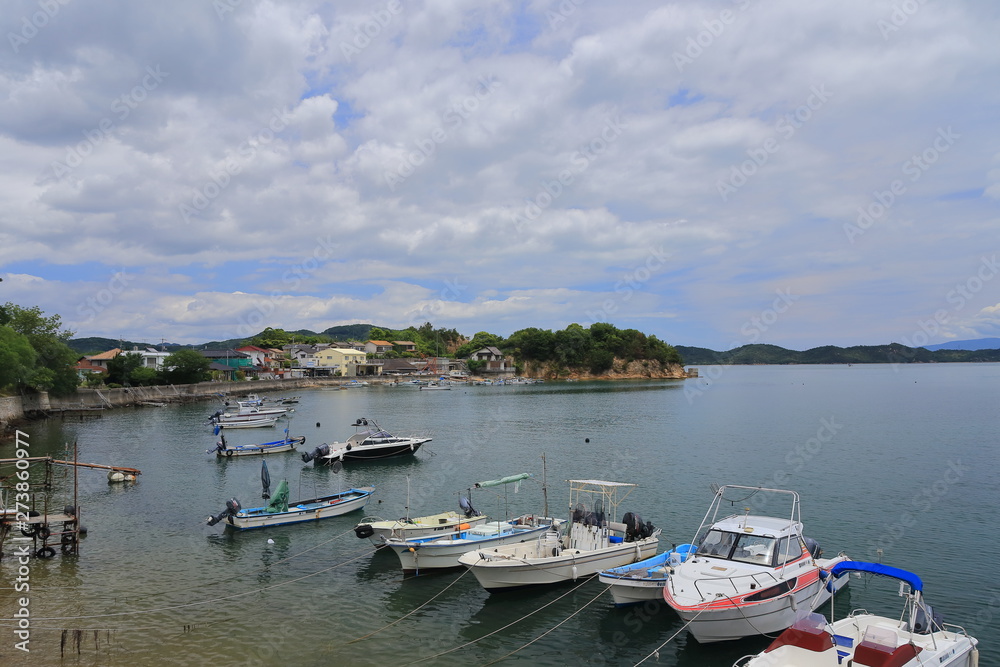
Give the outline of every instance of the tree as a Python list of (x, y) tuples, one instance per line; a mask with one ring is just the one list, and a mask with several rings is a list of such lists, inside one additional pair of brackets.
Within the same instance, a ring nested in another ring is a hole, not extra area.
[(143, 366), (141, 366), (131, 371), (129, 375), (129, 383), (134, 386), (148, 386), (160, 383), (160, 375), (155, 369)]
[(473, 353), (485, 347), (490, 346), (498, 347), (502, 344), (504, 339), (500, 336), (483, 331), (476, 333), (470, 341), (460, 346), (455, 352), (455, 358), (465, 358), (469, 356)]
[(114, 383), (122, 385), (131, 384), (131, 374), (137, 369), (142, 367), (143, 363), (143, 356), (137, 353), (132, 352), (119, 354), (107, 363), (108, 374), (106, 381), (110, 383)]
[(29, 377), (34, 373), (37, 356), (27, 337), (6, 326), (0, 326), (0, 390), (7, 388), (16, 389), (26, 385)]
[(182, 349), (171, 354), (164, 359), (164, 368), (161, 374), (166, 382), (174, 384), (192, 384), (208, 380), (210, 376), (209, 369), (211, 361), (197, 351), (189, 349)]
[(32, 371), (20, 380), (22, 388), (29, 388), (39, 391), (50, 391), (55, 395), (66, 395), (74, 392), (79, 382), (75, 368), (76, 354), (65, 343), (74, 335), (73, 331), (62, 329), (60, 315), (45, 317), (39, 307), (24, 308), (8, 301), (0, 309), (0, 327), (6, 327), (25, 337), (36, 354)]
[(292, 336), (284, 330), (268, 327), (249, 340), (249, 344), (264, 348), (281, 348), (285, 345), (290, 343)]

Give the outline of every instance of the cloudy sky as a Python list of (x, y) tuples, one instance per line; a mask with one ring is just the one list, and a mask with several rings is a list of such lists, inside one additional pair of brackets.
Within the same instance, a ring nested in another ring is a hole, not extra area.
[(77, 335), (188, 343), (250, 335), (267, 326), (314, 330), (361, 321), (398, 328), (427, 321), (468, 334), (605, 321), (655, 334), (670, 343), (724, 349), (758, 341), (801, 349), (827, 344), (931, 343), (1000, 335), (1000, 5), (993, 0), (749, 0), (611, 3), (594, 0), (332, 2), (243, 0), (7, 0), (0, 23), (0, 299), (58, 314)]

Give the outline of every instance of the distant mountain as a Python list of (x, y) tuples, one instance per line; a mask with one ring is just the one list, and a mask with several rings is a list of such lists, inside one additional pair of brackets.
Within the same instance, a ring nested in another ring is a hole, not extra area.
[(982, 339), (955, 341), (940, 344), (923, 346), (930, 351), (945, 350), (967, 350), (972, 351), (977, 350), (996, 349), (1000, 349), (1000, 338), (980, 338)]
[(681, 354), (685, 365), (810, 364), (887, 363), (1000, 362), (1000, 349), (995, 350), (985, 349), (975, 351), (963, 350), (941, 350), (931, 351), (924, 348), (913, 348), (893, 343), (888, 345), (872, 346), (856, 346), (845, 348), (830, 346), (819, 347), (800, 352), (772, 345), (760, 344), (747, 345), (724, 352), (715, 351), (705, 348), (682, 346), (673, 346)]
[(68, 340), (66, 344), (72, 349), (83, 355), (90, 355), (117, 348), (128, 351), (135, 347), (142, 349), (148, 347), (165, 348), (169, 350), (184, 347), (174, 343), (161, 343), (137, 342), (99, 337), (87, 337), (85, 338), (77, 338)]
[(375, 326), (371, 324), (354, 324), (350, 325), (344, 325), (331, 327), (321, 333), (335, 340), (367, 340), (369, 332)]

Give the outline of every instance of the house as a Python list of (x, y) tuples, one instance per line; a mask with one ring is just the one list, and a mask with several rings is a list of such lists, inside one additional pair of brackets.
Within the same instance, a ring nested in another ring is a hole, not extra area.
[(352, 377), (361, 374), (358, 369), (366, 364), (366, 354), (356, 349), (327, 347), (315, 353), (316, 369), (325, 369), (325, 372), (334, 372), (339, 371), (342, 376)]
[(274, 362), (273, 353), (267, 349), (251, 345), (236, 348), (236, 352), (241, 352), (248, 355), (252, 360), (254, 365), (263, 368), (271, 368)]
[(94, 364), (88, 357), (84, 356), (79, 358), (75, 367), (79, 377), (83, 379), (94, 373), (100, 373), (107, 374), (108, 372), (106, 367)]
[(102, 368), (106, 373), (108, 369), (107, 363), (123, 352), (120, 348), (114, 348), (114, 349), (85, 358), (93, 367)]
[(147, 347), (142, 350), (134, 346), (131, 352), (124, 352), (127, 354), (139, 354), (143, 358), (142, 366), (156, 370), (162, 369), (164, 361), (171, 353), (164, 350), (158, 350), (153, 347)]
[(409, 341), (392, 341), (394, 348), (399, 352), (416, 352), (416, 343)]
[(413, 374), (417, 372), (417, 367), (405, 359), (386, 359), (383, 361), (382, 372), (383, 375), (396, 375)]
[(365, 352), (369, 354), (381, 355), (393, 349), (393, 344), (387, 341), (379, 340), (369, 340), (365, 345)]
[(469, 358), (470, 360), (481, 361), (485, 362), (484, 372), (501, 372), (509, 370), (504, 354), (497, 348), (493, 346), (487, 346), (473, 353)]
[(253, 366), (253, 361), (249, 355), (239, 352), (234, 349), (228, 349), (224, 350), (198, 350), (198, 352), (215, 363), (221, 364), (236, 369), (244, 369)]

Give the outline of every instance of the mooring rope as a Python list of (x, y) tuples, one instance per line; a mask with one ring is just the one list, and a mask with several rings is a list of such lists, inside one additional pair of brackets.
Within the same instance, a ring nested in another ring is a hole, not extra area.
[(691, 620), (686, 623), (676, 632), (644, 658), (633, 666), (637, 667), (647, 660), (651, 657), (655, 656), (659, 659), (659, 650), (661, 649), (674, 639), (690, 625), (693, 621), (697, 619), (700, 614), (708, 607), (703, 607)]
[(484, 664), (483, 667), (487, 667), (503, 660), (511, 656), (543, 638), (560, 627), (601, 597), (612, 587), (609, 585), (576, 611), (571, 614), (565, 619), (537, 637), (518, 648), (490, 662)]
[(400, 667), (406, 667), (439, 657), (453, 652), (476, 643), (511, 627), (550, 606), (572, 593), (593, 579), (597, 575), (591, 575), (562, 595), (516, 620), (492, 632), (448, 650), (407, 663)]
[(376, 630), (367, 634), (347, 642), (347, 644), (351, 644), (359, 642), (380, 632), (400, 622), (425, 607), (449, 589), (470, 571), (467, 568), (462, 574), (457, 577), (447, 586), (424, 603), (403, 616)]

